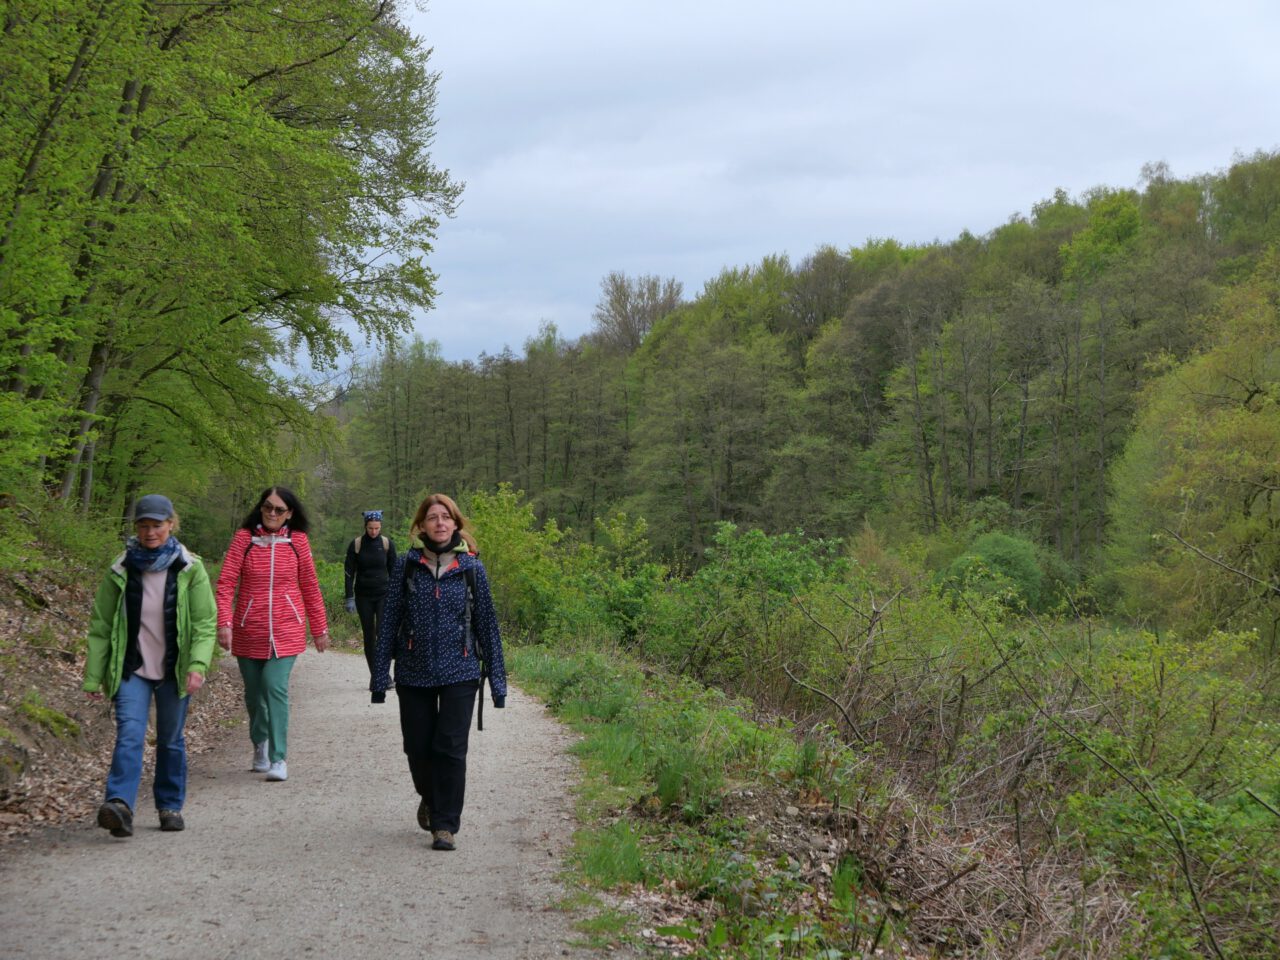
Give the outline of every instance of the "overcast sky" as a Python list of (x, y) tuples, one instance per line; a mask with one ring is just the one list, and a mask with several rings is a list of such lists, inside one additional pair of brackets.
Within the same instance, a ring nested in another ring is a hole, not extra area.
[(754, 265), (769, 254), (787, 254), (795, 264), (825, 243), (844, 249), (887, 236), (909, 243), (953, 239), (964, 229), (983, 235), (1062, 187), (1074, 195), (1093, 186), (1137, 187), (1143, 163), (1165, 161), (1178, 178), (1222, 170), (1237, 152), (1280, 149), (1280, 4), (1272, 0), (1125, 0), (1065, 2), (945, 0), (680, 0), (433, 0), (419, 11), (407, 0), (404, 20), (433, 50), (431, 64), (440, 74), (435, 161), (467, 185), (457, 217), (443, 224), (430, 263), (440, 276), (437, 305), (416, 327), (454, 361), (521, 347), (547, 321), (569, 339), (588, 331), (603, 277), (611, 271), (676, 278), (690, 298), (726, 267)]

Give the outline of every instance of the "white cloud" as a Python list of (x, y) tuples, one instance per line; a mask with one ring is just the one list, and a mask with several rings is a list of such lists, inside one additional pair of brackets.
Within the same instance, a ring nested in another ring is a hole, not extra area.
[(909, 242), (952, 239), (962, 228), (984, 233), (1061, 187), (1075, 193), (1095, 185), (1133, 186), (1143, 163), (1164, 159), (1180, 177), (1226, 167), (1234, 152), (1280, 147), (1274, 92), (1280, 85), (1280, 62), (1271, 49), (1280, 27), (1280, 7), (1258, 0), (1046, 4), (844, 0), (639, 2), (438, 0), (405, 20), (434, 48), (432, 66), (441, 72), (435, 160), (468, 184), (457, 220), (444, 224), (431, 263), (441, 276), (439, 305), (418, 326), (452, 360), (519, 346), (549, 319), (568, 337), (588, 330), (602, 275), (612, 270), (675, 276), (694, 294), (723, 268), (754, 263), (771, 252), (801, 258), (825, 242), (844, 248), (887, 235)]

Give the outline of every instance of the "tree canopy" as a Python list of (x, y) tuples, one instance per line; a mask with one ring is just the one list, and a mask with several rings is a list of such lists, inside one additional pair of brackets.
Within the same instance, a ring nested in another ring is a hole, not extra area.
[(436, 91), (425, 48), (401, 26), (391, 0), (297, 0), (285, 4), (154, 3), (137, 0), (18, 0), (5, 8), (0, 136), (5, 145), (0, 173), (0, 381), (4, 438), (0, 482), (13, 490), (35, 480), (83, 503), (117, 507), (156, 470), (210, 464), (255, 476), (275, 455), (277, 430), (314, 434), (318, 391), (297, 369), (331, 369), (357, 336), (386, 341), (407, 329), (412, 309), (432, 303), (434, 278), (423, 259), (440, 218), (452, 214), (460, 187), (430, 161)]

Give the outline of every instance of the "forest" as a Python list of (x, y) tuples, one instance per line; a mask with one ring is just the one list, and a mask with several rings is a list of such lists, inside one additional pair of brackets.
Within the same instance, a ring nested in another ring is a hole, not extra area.
[[(0, 572), (50, 565), (58, 548), (98, 566), (123, 534), (136, 495), (163, 490), (181, 505), (183, 540), (213, 559), (256, 492), (274, 481), (296, 488), (312, 512), (329, 602), (341, 603), (339, 560), (365, 508), (383, 509), (386, 532), (401, 539), (424, 492), (451, 492), (474, 520), (518, 661), (550, 701), (610, 703), (609, 722), (656, 697), (654, 675), (729, 698), (733, 720), (693, 730), (689, 702), (636, 742), (637, 796), (653, 789), (656, 821), (710, 833), (727, 777), (744, 777), (754, 750), (731, 731), (748, 722), (785, 724), (801, 750), (788, 782), (839, 812), (857, 795), (850, 859), (802, 938), (787, 907), (697, 933), (707, 957), (786, 931), (801, 956), (860, 956), (848, 929), (881, 931), (862, 948), (919, 942), (955, 956), (1266, 957), (1280, 941), (1280, 699), (1280, 152), (1225, 156), (1223, 169), (1180, 178), (1154, 160), (1131, 187), (1100, 185), (1075, 197), (1047, 183), (1041, 202), (986, 231), (920, 245), (879, 238), (726, 267), (696, 292), (669, 278), (616, 271), (602, 278), (591, 333), (570, 340), (548, 323), (523, 344), (452, 362), (412, 326), (437, 295), (429, 258), (441, 220), (456, 214), (464, 186), (432, 161), (436, 83), (427, 48), (401, 25), (393, 0), (293, 0), (289, 4), (15, 0), (4, 8), (0, 124)], [(566, 662), (609, 654), (646, 694), (595, 688)], [(697, 880), (730, 913), (744, 879)], [(751, 883), (780, 883), (763, 863)]]

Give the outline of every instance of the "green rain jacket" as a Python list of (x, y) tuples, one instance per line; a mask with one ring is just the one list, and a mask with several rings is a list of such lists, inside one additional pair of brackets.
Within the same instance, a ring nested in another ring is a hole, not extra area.
[[(125, 591), (127, 576), (123, 551), (112, 564), (99, 589), (92, 610), (88, 636), (88, 648), (82, 690), (89, 692), (102, 692), (109, 698), (113, 698), (121, 682), (128, 637)], [(186, 697), (186, 676), (193, 671), (206, 676), (216, 645), (217, 607), (207, 571), (200, 557), (182, 545), (182, 556), (185, 566), (178, 572), (176, 617), (178, 654), (175, 670), (179, 695)]]

